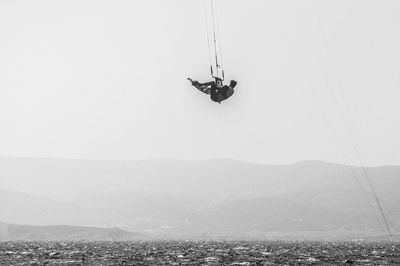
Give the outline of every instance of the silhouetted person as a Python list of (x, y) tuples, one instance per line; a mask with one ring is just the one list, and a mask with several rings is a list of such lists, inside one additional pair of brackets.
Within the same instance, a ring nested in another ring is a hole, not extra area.
[(201, 83), (190, 78), (187, 79), (192, 83), (192, 86), (196, 87), (198, 90), (206, 94), (210, 95), (210, 97), (212, 101), (220, 103), (225, 100), (232, 96), (234, 92), (234, 87), (236, 86), (237, 82), (233, 80), (232, 79), (228, 87), (228, 85), (223, 85), (222, 79), (218, 78), (215, 78), (215, 81), (211, 81), (206, 83)]

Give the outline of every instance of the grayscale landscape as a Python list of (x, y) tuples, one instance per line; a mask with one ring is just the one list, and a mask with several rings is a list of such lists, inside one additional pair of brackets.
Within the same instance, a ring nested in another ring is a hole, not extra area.
[(140, 266), (187, 265), (240, 265), (244, 266), (277, 265), (400, 265), (400, 34), (400, 0), (394, 0), (267, 0), (7, 0), (0, 0), (0, 266), (17, 265), (136, 265)]
[[(371, 207), (376, 208), (371, 192), (367, 191), (368, 202), (360, 191), (357, 181), (362, 182), (362, 168), (314, 161), (301, 162), (289, 165), (264, 165), (232, 160), (217, 160), (195, 161), (168, 160), (118, 161), (17, 158), (2, 157), (0, 161), (1, 184), (0, 203), (0, 221), (14, 224), (44, 226), (57, 225), (83, 226), (121, 229), (120, 235), (126, 231), (126, 239), (130, 238), (133, 232), (138, 239), (201, 239), (208, 240), (231, 239), (272, 240), (287, 239), (316, 240), (386, 239), (385, 232), (380, 226), (383, 222), (371, 212)], [(368, 167), (368, 172), (387, 215), (388, 222), (394, 233), (400, 230), (400, 196), (398, 192), (400, 167), (396, 166)], [(60, 235), (60, 239), (79, 239), (79, 235), (71, 231), (71, 236)], [(87, 238), (82, 233), (82, 239), (95, 239), (88, 228)], [(99, 233), (101, 241), (107, 235), (107, 231)]]

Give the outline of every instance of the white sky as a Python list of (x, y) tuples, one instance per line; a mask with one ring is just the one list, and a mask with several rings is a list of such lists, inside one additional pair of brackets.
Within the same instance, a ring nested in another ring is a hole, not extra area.
[(358, 0), (275, 0), (218, 0), (218, 11), (226, 76), (239, 82), (234, 96), (219, 106), (189, 85), (187, 76), (204, 81), (209, 78), (209, 72), (203, 0), (67, 1), (50, 0), (26, 1), (2, 0), (0, 4), (0, 156), (20, 156), (113, 159), (178, 158), (187, 159), (231, 158), (264, 163), (284, 163), (312, 159), (357, 164), (344, 121), (340, 116), (342, 112), (360, 147), (361, 154), (367, 165), (400, 164), (400, 35), (400, 0)]

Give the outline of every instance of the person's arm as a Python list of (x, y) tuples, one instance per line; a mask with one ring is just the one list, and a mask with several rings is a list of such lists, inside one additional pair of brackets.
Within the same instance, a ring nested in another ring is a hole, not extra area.
[(193, 86), (197, 88), (200, 91), (206, 94), (210, 94), (211, 85), (210, 85), (207, 83), (196, 83), (198, 84), (193, 84)]

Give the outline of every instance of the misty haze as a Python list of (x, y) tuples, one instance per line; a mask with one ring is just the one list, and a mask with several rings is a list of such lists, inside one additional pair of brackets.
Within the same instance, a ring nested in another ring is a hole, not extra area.
[[(22, 158), (18, 159), (2, 157), (0, 161), (0, 169), (3, 174), (0, 207), (1, 220), (16, 224), (45, 225), (64, 224), (81, 226), (114, 227), (141, 234), (145, 239), (283, 239), (347, 239), (382, 236), (381, 229), (358, 187), (354, 176), (362, 177), (362, 168), (311, 161), (285, 165), (263, 165), (231, 160), (184, 161), (176, 160), (110, 161)], [(388, 215), (392, 230), (398, 231), (400, 211), (398, 190), (400, 167), (388, 166), (386, 167), (368, 168), (377, 193), (382, 194), (382, 202)]]
[(19, 0), (0, 2), (0, 190), (0, 264), (141, 265), (272, 265), (322, 264), (393, 265), (400, 263), (400, 104), (399, 1), (358, 0), (348, 1), (318, 0), (290, 1), (236, 0), (167, 0), (67, 1), (39, 0), (34, 2)]

